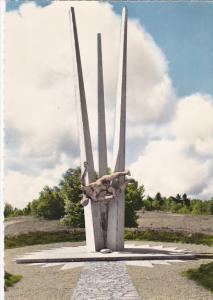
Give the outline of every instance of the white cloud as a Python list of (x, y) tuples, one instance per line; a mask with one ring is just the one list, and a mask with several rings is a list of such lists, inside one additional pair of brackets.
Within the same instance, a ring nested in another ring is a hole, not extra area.
[[(75, 104), (72, 73), (72, 55), (71, 51), (68, 13), (69, 3), (56, 2), (45, 8), (36, 8), (33, 4), (23, 5), (20, 14), (9, 13), (6, 18), (6, 117), (19, 130), (30, 133), (30, 137), (26, 140), (27, 148), (33, 144), (33, 149), (43, 147), (51, 149), (51, 146), (58, 136), (65, 132), (76, 139), (75, 116)], [(128, 42), (129, 46), (128, 59), (128, 115), (130, 120), (139, 121), (146, 121), (159, 120), (166, 110), (165, 106), (170, 99), (172, 88), (167, 72), (166, 62), (161, 51), (150, 37), (136, 21), (129, 21), (129, 37)], [(95, 139), (95, 125), (94, 116), (96, 112), (96, 70), (96, 31), (102, 32), (105, 88), (107, 108), (109, 114), (114, 106), (116, 93), (118, 49), (119, 45), (120, 18), (113, 12), (110, 4), (91, 3), (73, 3), (76, 7), (76, 14), (81, 50), (87, 98), (89, 104), (90, 118), (93, 135)]]
[(195, 194), (203, 187), (203, 183), (208, 179), (209, 174), (212, 164), (208, 161), (204, 162), (193, 157), (187, 152), (185, 146), (176, 141), (162, 140), (150, 142), (143, 153), (136, 162), (131, 165), (132, 174), (142, 183), (145, 185), (146, 193), (150, 195), (153, 195), (160, 191), (164, 195), (175, 195), (178, 193), (187, 193), (191, 195)]
[[(17, 171), (9, 171), (7, 175), (5, 176), (5, 180), (4, 184), (5, 188), (6, 201), (12, 204), (16, 207), (23, 208), (27, 205), (27, 203), (32, 201), (33, 199), (37, 199), (41, 190), (42, 190), (45, 185), (53, 186), (58, 185), (60, 177), (58, 176), (64, 174), (66, 170), (70, 167), (69, 163), (65, 160), (57, 164), (51, 169), (44, 169), (40, 172), (39, 176), (35, 176)], [(75, 167), (78, 165), (78, 161), (73, 161), (71, 166)]]
[[(8, 137), (12, 131), (21, 138), (14, 149), (13, 140), (8, 138), (7, 146), (6, 159), (9, 169), (6, 177), (6, 186), (5, 199), (20, 205), (41, 189), (41, 185), (54, 184), (55, 180), (46, 179), (45, 172), (53, 172), (58, 179), (63, 171), (55, 166), (62, 165), (62, 156), (71, 157), (70, 162), (78, 158), (78, 143), (75, 106), (75, 94), (73, 88), (72, 59), (68, 11), (71, 5), (75, 6), (87, 98), (92, 138), (94, 147), (96, 147), (96, 47), (96, 32), (102, 32), (105, 96), (107, 111), (107, 126), (108, 142), (112, 142), (113, 134), (113, 127), (114, 107), (116, 91), (120, 25), (120, 16), (116, 15), (109, 3), (94, 3), (66, 2), (54, 1), (51, 5), (41, 8), (29, 3), (22, 6), (19, 13), (11, 12), (6, 14), (5, 49), (6, 62), (5, 87), (6, 100), (5, 105), (6, 126), (8, 123)], [(132, 122), (149, 122), (154, 121), (161, 122), (169, 106), (169, 101), (173, 92), (171, 82), (167, 73), (167, 63), (163, 54), (156, 44), (136, 20), (129, 20), (128, 38), (128, 119)], [(33, 188), (28, 185), (30, 180), (34, 180), (35, 184)], [(22, 187), (18, 187), (17, 180), (21, 183)]]
[(197, 151), (206, 154), (213, 154), (213, 100), (210, 96), (206, 95), (197, 94), (193, 94), (180, 100), (177, 106), (176, 113), (172, 123), (171, 130), (177, 137), (177, 138), (182, 140), (186, 143), (194, 145)]
[(210, 96), (196, 94), (179, 100), (174, 116), (170, 124), (168, 124), (168, 132), (170, 132), (170, 138), (163, 138), (153, 141), (149, 141), (141, 156), (130, 166), (136, 178), (145, 185), (147, 194), (152, 195), (160, 191), (163, 195), (174, 195), (178, 193), (187, 193), (191, 196), (205, 198), (211, 198), (213, 191), (213, 183), (211, 179), (213, 174), (213, 102)]
[[(77, 166), (79, 158), (79, 153), (75, 103), (75, 94), (73, 86), (72, 59), (68, 12), (71, 5), (75, 6), (86, 92), (94, 152), (97, 158), (96, 142), (97, 132), (96, 100), (97, 96), (96, 79), (96, 33), (102, 32), (104, 78), (108, 143), (111, 147), (113, 135), (113, 129), (118, 63), (120, 23), (120, 16), (116, 15), (109, 3), (87, 2), (54, 1), (51, 5), (42, 8), (30, 3), (21, 6), (20, 13), (11, 12), (6, 14), (5, 39), (5, 115), (7, 131), (6, 138), (6, 160), (8, 167), (5, 179), (5, 200), (22, 207), (36, 196), (43, 186), (56, 184), (62, 174), (67, 168)], [(138, 179), (142, 178), (147, 190), (171, 192), (192, 191), (199, 187), (197, 194), (209, 190), (209, 176), (210, 158), (212, 143), (211, 128), (211, 99), (207, 96), (195, 95), (184, 98), (179, 103), (174, 117), (174, 104), (175, 96), (169, 75), (166, 58), (152, 38), (142, 27), (137, 20), (129, 20), (128, 24), (127, 113), (127, 155), (131, 151), (131, 161), (135, 161), (132, 168)], [(195, 156), (190, 156), (187, 141), (191, 141), (189, 146), (194, 148)], [(193, 108), (192, 126), (186, 119), (191, 120), (191, 110)], [(173, 141), (167, 140), (170, 134), (174, 135)], [(201, 159), (198, 154), (209, 155)], [(201, 119), (202, 114), (202, 122), (198, 125), (197, 118)]]

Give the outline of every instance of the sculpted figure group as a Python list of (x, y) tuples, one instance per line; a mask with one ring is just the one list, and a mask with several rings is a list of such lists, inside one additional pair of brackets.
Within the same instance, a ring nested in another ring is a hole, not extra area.
[(82, 173), (81, 180), (83, 195), (81, 202), (82, 205), (85, 206), (89, 203), (89, 198), (93, 201), (109, 201), (114, 200), (119, 196), (121, 192), (125, 190), (126, 186), (129, 184), (135, 183), (134, 179), (130, 177), (126, 177), (126, 176), (130, 176), (130, 171), (116, 172), (113, 173), (109, 175), (105, 175), (96, 180), (96, 181), (86, 185), (86, 177), (88, 169), (88, 163), (84, 161), (84, 172)]

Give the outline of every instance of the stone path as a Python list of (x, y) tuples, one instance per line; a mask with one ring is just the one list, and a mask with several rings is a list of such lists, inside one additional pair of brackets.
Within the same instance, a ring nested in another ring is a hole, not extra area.
[(118, 261), (119, 262), (89, 262), (85, 264), (85, 267), (82, 271), (80, 278), (72, 296), (70, 300), (139, 300), (139, 296), (128, 275), (125, 264), (126, 263)]

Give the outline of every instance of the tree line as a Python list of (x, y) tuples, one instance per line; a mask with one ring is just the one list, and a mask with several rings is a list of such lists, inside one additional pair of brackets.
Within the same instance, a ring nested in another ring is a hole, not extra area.
[(143, 204), (143, 209), (149, 211), (151, 211), (156, 210), (169, 212), (182, 214), (203, 215), (212, 215), (213, 213), (213, 196), (211, 200), (190, 199), (185, 192), (183, 195), (178, 194), (174, 197), (175, 196), (166, 197), (162, 197), (160, 193), (157, 193), (154, 198), (149, 196), (144, 199)]
[[(25, 215), (31, 215), (39, 218), (50, 219), (59, 219), (61, 224), (76, 227), (84, 227), (84, 213), (83, 208), (80, 202), (82, 195), (80, 179), (80, 168), (74, 169), (70, 168), (63, 174), (58, 186), (51, 187), (45, 186), (40, 193), (38, 198), (28, 203), (24, 209), (13, 208), (11, 204), (5, 203), (4, 214), (5, 217), (11, 217)], [(202, 201), (198, 199), (189, 199), (186, 194), (167, 197), (162, 197), (160, 193), (156, 193), (155, 197), (144, 196), (144, 186), (137, 183), (128, 186), (125, 191), (125, 227), (137, 227), (137, 211), (142, 210), (151, 211), (155, 210), (162, 211), (166, 211), (174, 213), (189, 214), (197, 215), (202, 214), (213, 214), (213, 199), (205, 201)]]

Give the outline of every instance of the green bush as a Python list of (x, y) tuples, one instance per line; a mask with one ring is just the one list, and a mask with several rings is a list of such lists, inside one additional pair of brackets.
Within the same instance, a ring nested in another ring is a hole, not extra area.
[(7, 288), (11, 286), (17, 282), (21, 280), (22, 276), (21, 275), (17, 275), (11, 274), (5, 271), (4, 280), (4, 289), (7, 290)]
[(190, 279), (194, 280), (200, 285), (208, 289), (213, 292), (213, 262), (211, 262), (207, 264), (203, 264), (198, 268), (194, 269), (190, 269), (187, 271), (182, 273), (183, 276), (185, 276)]
[(178, 210), (178, 213), (183, 214), (190, 214), (190, 211), (188, 207), (184, 206), (182, 207)]
[(147, 198), (148, 199), (144, 199), (143, 204), (143, 208), (144, 206), (145, 210), (150, 211), (152, 210), (152, 201), (151, 200)]

